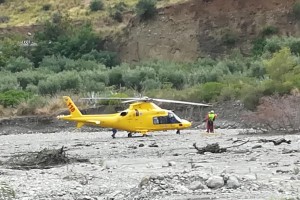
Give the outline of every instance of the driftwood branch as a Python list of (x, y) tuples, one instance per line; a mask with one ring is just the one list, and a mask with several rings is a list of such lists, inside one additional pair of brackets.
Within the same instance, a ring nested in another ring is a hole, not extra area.
[(291, 144), (291, 140), (287, 140), (283, 138), (275, 140), (261, 139), (258, 141), (266, 143), (269, 142), (273, 142), (274, 145), (281, 145), (279, 144), (284, 143)]
[(202, 154), (206, 153), (205, 152), (218, 153), (226, 152), (228, 150), (225, 148), (220, 148), (219, 144), (218, 143), (208, 144), (207, 146), (200, 148), (196, 146), (196, 143), (194, 143), (193, 146), (198, 152), (196, 153)]

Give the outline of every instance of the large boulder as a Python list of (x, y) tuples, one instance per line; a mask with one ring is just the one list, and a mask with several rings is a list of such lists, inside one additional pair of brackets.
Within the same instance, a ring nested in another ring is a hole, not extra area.
[(219, 188), (224, 186), (224, 179), (220, 176), (214, 176), (210, 177), (206, 182), (206, 185), (210, 188)]

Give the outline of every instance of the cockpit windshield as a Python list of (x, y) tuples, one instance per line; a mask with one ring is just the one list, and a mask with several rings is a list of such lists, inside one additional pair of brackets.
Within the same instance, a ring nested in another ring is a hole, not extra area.
[(168, 117), (171, 119), (173, 119), (173, 121), (178, 122), (178, 123), (182, 121), (176, 114), (171, 111), (168, 112)]

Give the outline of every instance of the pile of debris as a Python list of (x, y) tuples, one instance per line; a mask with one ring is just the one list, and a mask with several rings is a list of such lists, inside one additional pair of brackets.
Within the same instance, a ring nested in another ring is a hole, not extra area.
[(76, 161), (79, 162), (88, 162), (88, 159), (86, 159), (68, 158), (66, 151), (64, 147), (62, 147), (58, 149), (46, 149), (46, 148), (38, 152), (31, 152), (29, 153), (16, 155), (12, 157), (2, 164), (9, 166), (8, 167), (8, 168), (15, 169), (45, 169), (50, 168), (57, 165), (65, 164)]

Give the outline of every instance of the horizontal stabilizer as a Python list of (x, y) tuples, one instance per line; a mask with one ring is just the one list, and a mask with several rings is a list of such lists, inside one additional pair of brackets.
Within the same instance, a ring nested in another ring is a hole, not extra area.
[(86, 120), (86, 122), (91, 123), (93, 123), (99, 125), (100, 123), (100, 121), (98, 120)]

